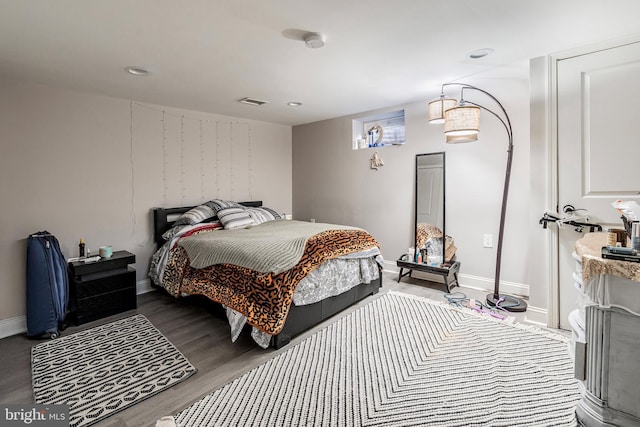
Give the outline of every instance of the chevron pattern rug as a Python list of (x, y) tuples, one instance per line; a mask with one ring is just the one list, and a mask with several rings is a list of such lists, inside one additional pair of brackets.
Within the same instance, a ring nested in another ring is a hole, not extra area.
[(31, 350), (32, 382), (35, 404), (69, 404), (69, 426), (88, 426), (182, 381), (197, 371), (182, 354), (142, 315), (136, 315), (34, 346)]
[(476, 314), (424, 299), (394, 292), (390, 292), (337, 321), (274, 358), (200, 400), (171, 419), (164, 418), (156, 425), (166, 425), (172, 421), (182, 427), (223, 426), (448, 426), (576, 426), (575, 408), (579, 395), (565, 339), (536, 329), (489, 320)]

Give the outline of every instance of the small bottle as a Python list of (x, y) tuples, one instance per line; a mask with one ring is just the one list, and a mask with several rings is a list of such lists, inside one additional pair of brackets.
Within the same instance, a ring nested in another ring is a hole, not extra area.
[(80, 238), (79, 245), (79, 257), (84, 257), (85, 255), (85, 243), (83, 238)]

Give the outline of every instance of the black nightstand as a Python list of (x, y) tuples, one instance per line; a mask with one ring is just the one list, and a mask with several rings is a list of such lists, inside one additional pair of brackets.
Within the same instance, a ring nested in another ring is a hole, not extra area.
[(118, 313), (136, 308), (136, 270), (128, 265), (135, 263), (135, 255), (125, 251), (115, 251), (111, 257), (90, 263), (79, 261), (68, 263), (70, 294), (69, 308), (71, 315), (71, 320), (78, 325)]

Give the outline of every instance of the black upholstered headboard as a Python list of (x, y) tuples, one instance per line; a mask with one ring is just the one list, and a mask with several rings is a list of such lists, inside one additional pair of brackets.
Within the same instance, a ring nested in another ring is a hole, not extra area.
[[(160, 246), (165, 243), (165, 241), (162, 236), (164, 233), (172, 227), (174, 222), (184, 213), (196, 206), (185, 206), (187, 207), (157, 208), (152, 208), (154, 229), (154, 241)], [(262, 207), (262, 201), (248, 201), (246, 202), (237, 202), (247, 207)]]

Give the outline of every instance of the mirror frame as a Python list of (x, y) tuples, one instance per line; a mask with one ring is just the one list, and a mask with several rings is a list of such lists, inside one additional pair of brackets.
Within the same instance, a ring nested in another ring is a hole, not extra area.
[[(445, 258), (446, 258), (445, 254), (446, 248), (445, 249), (446, 230), (445, 226), (446, 222), (446, 152), (439, 152), (416, 154), (415, 165), (415, 180), (414, 211), (414, 247), (417, 253), (418, 249), (418, 197), (419, 193), (418, 176), (418, 162), (421, 157), (439, 155), (442, 157), (442, 193), (441, 197), (442, 203), (442, 242), (443, 254), (442, 263), (446, 262)], [(411, 261), (415, 262), (415, 259)]]

